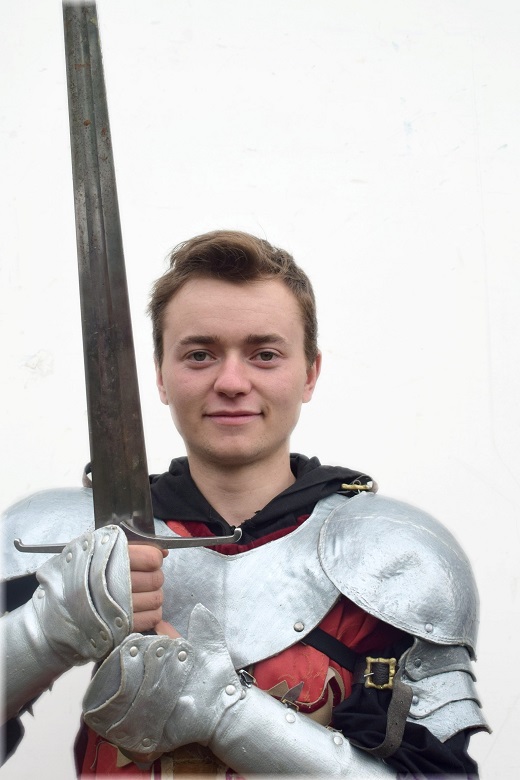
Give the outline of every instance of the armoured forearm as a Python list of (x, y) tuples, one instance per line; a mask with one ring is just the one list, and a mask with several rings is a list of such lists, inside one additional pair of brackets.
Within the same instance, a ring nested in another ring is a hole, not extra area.
[(108, 657), (93, 679), (84, 701), (85, 720), (93, 729), (128, 753), (153, 760), (156, 756), (192, 742), (208, 745), (219, 759), (240, 773), (319, 775), (341, 775), (354, 778), (395, 777), (395, 773), (379, 761), (354, 748), (337, 732), (333, 732), (294, 712), (257, 688), (244, 686), (234, 669), (219, 624), (207, 610), (198, 605), (191, 615), (188, 639), (171, 640), (166, 637), (132, 635)]
[(330, 777), (339, 776), (358, 780), (380, 778), (396, 778), (396, 773), (390, 767), (352, 746), (340, 733), (323, 727), (306, 716), (288, 709), (270, 696), (257, 688), (252, 687), (245, 691), (245, 696), (231, 708), (227, 709), (218, 724), (209, 745), (217, 757), (237, 772), (246, 774), (253, 771), (266, 776), (283, 775), (319, 776)]
[(0, 635), (4, 653), (5, 663), (4, 702), (5, 706), (4, 719), (8, 720), (18, 714), (25, 704), (36, 697), (50, 686), (52, 682), (72, 665), (72, 660), (69, 664), (50, 647), (34, 613), (32, 601), (0, 619)]

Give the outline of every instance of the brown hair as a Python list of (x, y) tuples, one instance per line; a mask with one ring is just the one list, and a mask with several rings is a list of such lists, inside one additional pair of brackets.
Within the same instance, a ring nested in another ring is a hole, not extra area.
[(170, 267), (154, 284), (148, 309), (152, 322), (155, 360), (161, 366), (163, 358), (163, 338), (165, 310), (169, 302), (186, 282), (194, 278), (213, 278), (238, 283), (268, 279), (280, 279), (296, 297), (301, 310), (304, 329), (304, 346), (306, 359), (309, 366), (313, 364), (318, 354), (316, 305), (314, 293), (309, 279), (302, 269), (298, 267), (293, 258), (288, 252), (273, 246), (266, 241), (244, 232), (219, 230), (207, 233), (193, 238), (176, 246), (170, 254)]

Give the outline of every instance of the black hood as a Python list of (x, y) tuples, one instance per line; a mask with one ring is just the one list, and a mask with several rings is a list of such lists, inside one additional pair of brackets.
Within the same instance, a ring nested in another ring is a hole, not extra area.
[[(343, 490), (341, 485), (357, 483), (364, 484), (372, 480), (366, 474), (341, 467), (331, 466), (322, 466), (316, 457), (310, 458), (297, 454), (290, 454), (291, 469), (296, 478), (296, 482), (241, 524), (242, 534), (241, 544), (286, 527), (296, 524), (297, 518), (311, 513), (319, 500), (337, 492), (349, 495), (356, 492)], [(230, 532), (230, 526), (210, 505), (195, 484), (190, 474), (187, 457), (173, 459), (167, 473), (150, 476), (152, 499), (155, 517), (159, 519), (204, 523), (214, 534), (225, 534)]]

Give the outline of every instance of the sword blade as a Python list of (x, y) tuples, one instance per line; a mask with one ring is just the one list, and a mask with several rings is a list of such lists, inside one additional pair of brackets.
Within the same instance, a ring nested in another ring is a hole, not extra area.
[[(129, 540), (168, 549), (179, 547), (204, 546), (237, 542), (242, 537), (239, 527), (226, 537), (162, 537), (155, 534), (131, 323), (111, 139), (96, 7), (95, 3), (64, 0), (63, 6), (76, 229), (92, 472), (95, 527), (99, 528), (112, 523), (122, 526)], [(16, 538), (13, 543), (18, 551), (53, 554), (63, 550), (65, 543), (28, 545)]]
[(131, 322), (110, 128), (96, 6), (93, 2), (78, 3), (64, 1), (63, 6), (76, 229), (90, 443), (94, 496), (95, 527), (125, 521), (139, 531), (153, 535), (154, 527)]

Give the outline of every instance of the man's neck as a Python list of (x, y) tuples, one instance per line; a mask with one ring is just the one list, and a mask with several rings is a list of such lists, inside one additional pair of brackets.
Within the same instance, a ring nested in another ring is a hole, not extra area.
[(238, 526), (259, 511), (278, 495), (296, 481), (290, 467), (290, 460), (288, 454), (268, 466), (255, 464), (235, 467), (216, 467), (212, 464), (201, 463), (197, 460), (189, 459), (190, 473), (197, 487), (214, 509), (230, 524)]

